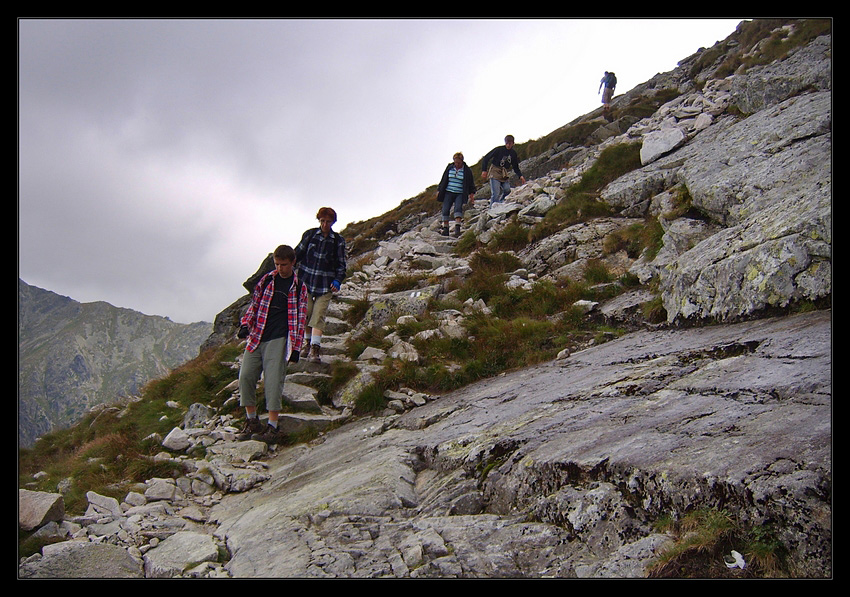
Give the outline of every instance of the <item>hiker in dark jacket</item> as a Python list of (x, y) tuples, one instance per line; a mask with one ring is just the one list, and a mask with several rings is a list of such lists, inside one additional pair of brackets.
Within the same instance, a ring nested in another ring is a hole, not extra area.
[(306, 231), (295, 249), (299, 276), (309, 291), (307, 318), (307, 325), (310, 336), (310, 352), (307, 358), (312, 362), (321, 362), (321, 342), (325, 325), (325, 316), (333, 293), (338, 292), (346, 274), (346, 249), (344, 239), (331, 229), (337, 218), (336, 213), (332, 208), (323, 207), (316, 213), (320, 226)]
[(604, 91), (602, 97), (602, 102), (605, 110), (609, 109), (611, 100), (617, 83), (616, 75), (612, 72), (605, 71), (604, 75), (600, 82), (600, 86), (598, 92), (604, 87)]
[(454, 236), (459, 238), (463, 213), (463, 206), (468, 200), (470, 205), (473, 205), (476, 190), (473, 173), (469, 166), (465, 163), (463, 154), (459, 152), (453, 155), (453, 160), (446, 168), (439, 183), (437, 200), (442, 204), (442, 222), (441, 234), (447, 237), (449, 233), (449, 221), (453, 210), (456, 221)]
[(511, 189), (510, 182), (511, 171), (515, 172), (522, 184), (525, 184), (525, 179), (520, 170), (518, 157), (516, 152), (513, 148), (514, 144), (514, 138), (511, 134), (505, 137), (505, 145), (494, 148), (482, 160), (482, 176), (490, 180), (491, 193), (490, 204), (504, 201), (505, 197), (509, 194)]

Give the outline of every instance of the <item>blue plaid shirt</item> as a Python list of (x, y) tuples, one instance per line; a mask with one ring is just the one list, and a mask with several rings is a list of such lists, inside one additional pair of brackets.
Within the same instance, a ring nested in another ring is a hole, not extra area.
[(331, 230), (327, 237), (322, 234), (320, 228), (315, 228), (306, 231), (295, 249), (296, 255), (296, 265), (298, 269), (299, 277), (312, 295), (322, 295), (331, 291), (331, 285), (334, 280), (342, 283), (346, 273), (346, 253), (345, 240), (338, 234)]

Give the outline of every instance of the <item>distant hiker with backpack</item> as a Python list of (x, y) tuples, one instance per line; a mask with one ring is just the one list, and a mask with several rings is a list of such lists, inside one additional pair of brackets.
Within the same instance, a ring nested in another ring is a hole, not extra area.
[(611, 100), (617, 83), (616, 75), (612, 72), (605, 71), (604, 75), (600, 82), (600, 86), (598, 92), (601, 91), (604, 85), (604, 90), (602, 96), (602, 102), (605, 110), (609, 109)]
[[(299, 279), (295, 271), (296, 253), (289, 245), (280, 245), (273, 253), (275, 269), (264, 275), (253, 289), (250, 305), (241, 320), (237, 337), (247, 340), (239, 375), (240, 404), (246, 410), (246, 422), (237, 436), (238, 440), (255, 439), (271, 444), (281, 443), (282, 435), (278, 427), (278, 420), (287, 362), (298, 362), (304, 338), (307, 310), (307, 288)], [(268, 423), (265, 427), (260, 423), (257, 413), (256, 388), (262, 374), (264, 381), (264, 392), (266, 408), (268, 412)]]
[(454, 236), (459, 238), (463, 213), (463, 204), (469, 201), (471, 206), (474, 202), (474, 196), (476, 189), (474, 182), (474, 176), (469, 166), (465, 163), (463, 154), (459, 152), (454, 154), (452, 163), (448, 164), (442, 176), (438, 189), (437, 201), (442, 204), (442, 224), (441, 233), (444, 237), (449, 235), (449, 221), (453, 211), (456, 221)]
[(505, 197), (510, 193), (511, 189), (510, 181), (511, 171), (515, 172), (522, 184), (526, 183), (519, 166), (519, 160), (516, 152), (513, 148), (515, 142), (513, 135), (506, 135), (504, 146), (499, 146), (490, 151), (482, 160), (482, 177), (489, 178), (491, 191), (491, 204), (504, 201)]
[(320, 227), (306, 230), (295, 249), (299, 276), (308, 289), (308, 298), (307, 325), (310, 336), (310, 351), (308, 357), (311, 362), (321, 362), (321, 344), (325, 322), (325, 316), (333, 293), (338, 292), (346, 274), (346, 253), (345, 240), (331, 228), (337, 219), (336, 212), (331, 208), (322, 206), (316, 214)]

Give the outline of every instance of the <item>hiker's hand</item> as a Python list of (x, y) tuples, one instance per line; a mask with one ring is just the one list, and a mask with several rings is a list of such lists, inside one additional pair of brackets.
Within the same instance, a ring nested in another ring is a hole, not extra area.
[(237, 335), (237, 338), (242, 339), (247, 338), (250, 333), (249, 327), (245, 325), (242, 325), (238, 331), (236, 335)]

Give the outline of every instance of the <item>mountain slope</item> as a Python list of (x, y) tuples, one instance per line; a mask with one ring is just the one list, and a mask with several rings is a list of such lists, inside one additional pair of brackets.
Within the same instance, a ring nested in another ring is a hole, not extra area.
[(160, 316), (149, 316), (103, 302), (83, 303), (27, 284), (19, 279), (18, 337), (19, 341), (19, 445), (28, 446), (39, 436), (53, 429), (68, 427), (93, 406), (137, 394), (143, 384), (196, 356), (201, 343), (210, 333), (209, 323), (178, 324)]

